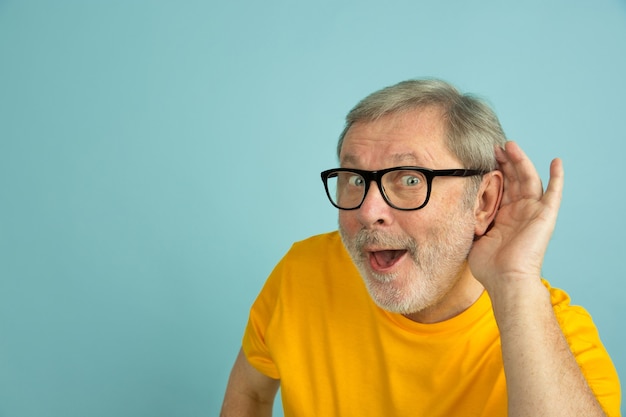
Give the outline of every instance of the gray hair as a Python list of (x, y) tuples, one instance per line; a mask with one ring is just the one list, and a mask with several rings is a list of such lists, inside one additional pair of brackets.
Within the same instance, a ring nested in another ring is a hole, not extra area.
[(404, 81), (372, 93), (357, 104), (346, 116), (346, 125), (339, 139), (337, 151), (340, 154), (344, 139), (350, 127), (357, 122), (372, 122), (385, 115), (402, 113), (424, 107), (435, 106), (442, 109), (448, 149), (458, 158), (465, 168), (491, 171), (497, 167), (494, 150), (495, 146), (503, 146), (507, 140), (495, 112), (482, 100), (472, 94), (462, 94), (453, 86), (445, 81), (434, 79), (417, 79)]

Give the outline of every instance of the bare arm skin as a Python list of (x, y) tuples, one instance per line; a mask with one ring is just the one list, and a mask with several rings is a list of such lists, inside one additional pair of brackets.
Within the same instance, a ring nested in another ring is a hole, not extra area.
[(568, 345), (555, 317), (548, 292), (541, 282), (541, 266), (551, 236), (554, 229), (561, 200), (564, 174), (561, 161), (556, 159), (551, 163), (549, 184), (544, 194), (540, 178), (531, 162), (516, 143), (508, 142), (504, 149), (497, 149), (496, 155), (504, 181), (502, 200), (492, 228), (476, 242), (470, 254), (469, 260), (471, 271), (486, 289), (492, 300), (494, 312), (501, 336), (510, 417), (521, 416), (605, 416), (603, 411), (588, 385)]
[(247, 360), (242, 350), (240, 350), (230, 375), (221, 412), (219, 417), (268, 417), (272, 415), (273, 403), (280, 384), (279, 380), (270, 378), (256, 370)]

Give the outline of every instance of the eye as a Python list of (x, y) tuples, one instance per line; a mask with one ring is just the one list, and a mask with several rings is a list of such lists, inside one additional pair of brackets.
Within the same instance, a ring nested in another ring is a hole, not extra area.
[(403, 186), (412, 187), (420, 185), (422, 181), (420, 177), (413, 175), (405, 175), (401, 177), (401, 185)]
[(348, 184), (354, 186), (360, 187), (364, 185), (364, 178), (359, 175), (354, 174), (348, 178)]

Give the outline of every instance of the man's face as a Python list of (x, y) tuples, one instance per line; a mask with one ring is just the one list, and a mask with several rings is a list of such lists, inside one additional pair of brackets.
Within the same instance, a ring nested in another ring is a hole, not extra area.
[[(377, 186), (373, 183), (360, 209), (339, 212), (339, 226), (343, 241), (361, 274), (374, 301), (386, 310), (411, 316), (415, 313), (417, 319), (437, 321), (459, 313), (457, 304), (463, 304), (470, 288), (477, 288), (465, 262), (474, 238), (474, 226), (473, 207), (467, 207), (466, 187), (470, 186), (468, 178), (436, 177), (433, 181), (430, 202), (418, 211), (402, 211), (391, 208), (383, 199)], [(419, 166), (434, 169), (463, 168), (458, 159), (450, 153), (445, 144), (445, 135), (440, 109), (429, 107), (398, 115), (385, 116), (373, 122), (353, 124), (346, 134), (340, 154), (341, 167), (375, 170), (404, 165)]]

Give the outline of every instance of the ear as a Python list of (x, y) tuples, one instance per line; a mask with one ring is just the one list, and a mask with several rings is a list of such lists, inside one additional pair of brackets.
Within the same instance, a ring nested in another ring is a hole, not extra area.
[(485, 234), (489, 229), (499, 209), (503, 193), (503, 176), (500, 171), (494, 170), (484, 175), (478, 192), (474, 211), (476, 223), (475, 224), (475, 235), (479, 237)]

